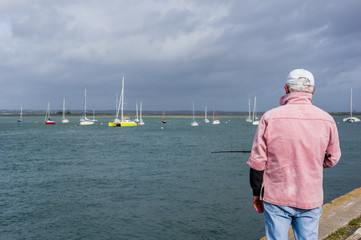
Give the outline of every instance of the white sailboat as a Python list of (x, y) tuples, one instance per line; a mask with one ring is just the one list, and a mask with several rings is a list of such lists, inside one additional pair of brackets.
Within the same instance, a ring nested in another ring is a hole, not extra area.
[(65, 118), (65, 97), (63, 100), (63, 107), (62, 118), (62, 122), (63, 124), (68, 123), (69, 123), (69, 120)]
[(220, 123), (220, 121), (216, 118), (215, 113), (215, 105), (214, 103), (213, 115), (213, 119), (212, 124), (215, 125), (219, 125)]
[(250, 99), (248, 99), (249, 110), (249, 114), (247, 119), (245, 120), (248, 122), (252, 122), (251, 113), (250, 103)]
[(204, 121), (205, 123), (209, 123), (210, 122), (208, 118), (207, 117), (207, 107), (205, 107), (205, 116)]
[(84, 101), (82, 115), (82, 119), (81, 117), (79, 125), (85, 126), (94, 125), (94, 121), (91, 121), (91, 120), (87, 118), (87, 113), (86, 106), (87, 108), (86, 95), (86, 90), (85, 88), (84, 97)]
[(137, 124), (141, 125), (145, 125), (145, 124), (142, 117), (142, 101), (140, 101), (140, 116), (139, 123)]
[(352, 89), (351, 87), (350, 107), (350, 116), (346, 118), (343, 119), (344, 122), (354, 123), (355, 122), (360, 122), (360, 119), (357, 118), (352, 116), (352, 110), (353, 112), (352, 105)]
[(252, 123), (254, 125), (259, 125), (259, 120), (257, 120), (256, 113), (255, 114), (256, 110), (256, 97), (255, 95), (254, 104), (253, 112)]
[(193, 118), (191, 124), (192, 127), (199, 126), (198, 122), (195, 121), (194, 116), (194, 100), (193, 103)]
[[(113, 122), (109, 122), (108, 125), (111, 127), (128, 127), (137, 126), (137, 123), (128, 119), (124, 118), (124, 77), (123, 75), (122, 82), (122, 87), (121, 94), (117, 109), (115, 118)], [(121, 112), (121, 117), (119, 120), (119, 108)]]
[(51, 120), (50, 113), (50, 102), (48, 102), (48, 105), (45, 117), (45, 121), (44, 124), (50, 125), (55, 124), (55, 121)]
[(23, 107), (21, 106), (20, 116), (18, 120), (18, 122), (22, 122), (22, 113)]
[(95, 109), (93, 109), (93, 119), (91, 121), (96, 122), (99, 121), (95, 119)]
[(134, 121), (137, 123), (140, 121), (138, 115), (138, 104), (136, 100), (136, 119)]

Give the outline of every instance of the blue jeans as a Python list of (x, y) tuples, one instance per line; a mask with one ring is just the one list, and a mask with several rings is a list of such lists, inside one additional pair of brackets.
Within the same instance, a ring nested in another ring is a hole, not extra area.
[(297, 240), (305, 239), (306, 240), (318, 240), (318, 231), (319, 219), (321, 215), (322, 211), (322, 207), (311, 209), (302, 209), (291, 207), (274, 205), (266, 202), (264, 202), (265, 227), (267, 240), (288, 240), (288, 231), (291, 224), (292, 226), (295, 238)]

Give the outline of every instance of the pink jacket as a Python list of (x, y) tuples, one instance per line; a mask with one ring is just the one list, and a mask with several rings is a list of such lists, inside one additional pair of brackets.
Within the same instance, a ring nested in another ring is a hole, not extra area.
[[(341, 156), (337, 128), (332, 116), (317, 107), (312, 105), (312, 94), (298, 92), (294, 92), (281, 97), (280, 102), (280, 106), (265, 113), (261, 119), (255, 136), (252, 148), (252, 152), (247, 164), (252, 168), (259, 171), (264, 170), (263, 186), (264, 194), (263, 200), (269, 203), (277, 205), (294, 207), (304, 209), (311, 209), (323, 205), (323, 168), (328, 168), (336, 165)], [(331, 154), (331, 159), (325, 159), (325, 153)]]

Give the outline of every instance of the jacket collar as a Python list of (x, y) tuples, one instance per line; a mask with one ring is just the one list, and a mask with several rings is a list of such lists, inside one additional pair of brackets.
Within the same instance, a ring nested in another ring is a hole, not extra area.
[(285, 95), (280, 98), (280, 105), (293, 104), (311, 104), (313, 103), (312, 99), (312, 95), (311, 93), (297, 92), (293, 92)]

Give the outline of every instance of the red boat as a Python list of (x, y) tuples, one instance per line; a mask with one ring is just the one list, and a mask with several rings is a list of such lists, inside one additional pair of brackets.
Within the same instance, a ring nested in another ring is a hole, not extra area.
[(45, 124), (55, 124), (55, 121), (48, 119), (49, 120), (45, 121)]
[(45, 117), (45, 122), (43, 123), (48, 125), (51, 124), (55, 124), (55, 121), (51, 120), (50, 115), (50, 104), (48, 101), (48, 106)]

